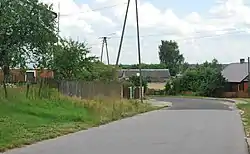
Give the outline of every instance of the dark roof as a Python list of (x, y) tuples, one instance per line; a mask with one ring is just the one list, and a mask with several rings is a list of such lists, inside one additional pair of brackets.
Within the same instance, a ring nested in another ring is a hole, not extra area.
[(248, 75), (248, 63), (232, 63), (225, 67), (223, 71), (222, 70), (222, 74), (228, 81), (229, 82), (240, 82), (244, 80)]
[[(168, 78), (170, 77), (170, 73), (168, 69), (142, 69), (142, 76), (146, 77), (157, 78)], [(138, 72), (139, 74), (139, 69), (121, 69), (118, 74), (119, 78), (124, 77), (122, 76), (127, 77), (136, 76), (137, 74)]]

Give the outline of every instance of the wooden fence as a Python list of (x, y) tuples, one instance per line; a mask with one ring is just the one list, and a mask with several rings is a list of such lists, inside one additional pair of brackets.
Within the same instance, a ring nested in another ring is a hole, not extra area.
[(229, 98), (249, 98), (250, 97), (247, 92), (224, 92), (222, 97)]
[(117, 82), (93, 82), (73, 81), (60, 81), (58, 89), (62, 94), (69, 96), (75, 96), (84, 99), (90, 99), (98, 97), (103, 97), (122, 98), (123, 96), (123, 88), (121, 83)]

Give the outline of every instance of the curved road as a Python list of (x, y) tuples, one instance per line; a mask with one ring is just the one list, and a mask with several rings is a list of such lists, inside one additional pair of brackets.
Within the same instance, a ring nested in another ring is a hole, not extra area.
[(240, 117), (238, 111), (233, 108), (233, 104), (229, 103), (212, 100), (179, 98), (154, 98), (158, 101), (163, 101), (172, 102), (173, 106), (171, 108), (152, 112), (126, 119), (96, 128), (91, 129), (55, 139), (46, 141), (20, 149), (16, 149), (5, 153), (7, 154), (70, 154), (141, 154), (247, 154), (248, 152), (244, 137), (244, 133)]
[(171, 102), (172, 104), (171, 110), (186, 110), (190, 109), (197, 110), (232, 110), (232, 109), (234, 106), (233, 102), (230, 102), (213, 99), (205, 98), (204, 99), (198, 98), (194, 98), (176, 97), (155, 97), (154, 99), (158, 101), (165, 102)]

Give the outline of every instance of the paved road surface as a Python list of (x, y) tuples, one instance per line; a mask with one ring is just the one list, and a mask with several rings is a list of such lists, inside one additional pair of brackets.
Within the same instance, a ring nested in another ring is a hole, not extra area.
[(148, 113), (127, 119), (119, 121), (106, 125), (55, 139), (42, 142), (25, 148), (13, 150), (5, 153), (8, 154), (247, 154), (247, 147), (244, 138), (244, 133), (239, 114), (236, 110), (232, 109), (229, 105), (222, 104), (217, 101), (170, 98), (155, 98), (162, 101), (173, 101), (173, 106), (168, 110), (164, 109), (164, 110)]
[[(232, 102), (221, 101), (221, 102), (218, 100), (205, 99), (191, 98), (178, 97), (180, 98), (172, 97), (166, 97), (168, 98), (160, 97), (156, 97), (155, 100), (159, 101), (172, 102), (173, 106), (169, 109), (172, 110), (209, 110), (231, 110), (233, 109), (230, 109), (234, 107)], [(230, 105), (224, 105), (226, 104), (232, 104)]]

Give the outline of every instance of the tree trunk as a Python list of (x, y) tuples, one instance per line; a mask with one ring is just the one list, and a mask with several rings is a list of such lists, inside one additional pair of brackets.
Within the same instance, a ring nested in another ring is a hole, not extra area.
[(41, 93), (43, 85), (44, 79), (45, 78), (40, 78), (39, 93), (38, 91), (39, 95), (39, 97), (41, 97)]
[(8, 95), (6, 83), (6, 75), (4, 73), (3, 85), (5, 96), (5, 98), (8, 98)]
[(26, 96), (27, 99), (29, 96), (30, 87), (30, 83), (28, 81), (27, 83)]
[(5, 96), (5, 98), (8, 98), (8, 95), (6, 83), (8, 78), (9, 72), (9, 67), (5, 65), (6, 66), (2, 66), (3, 74), (4, 78), (3, 81), (3, 85)]

